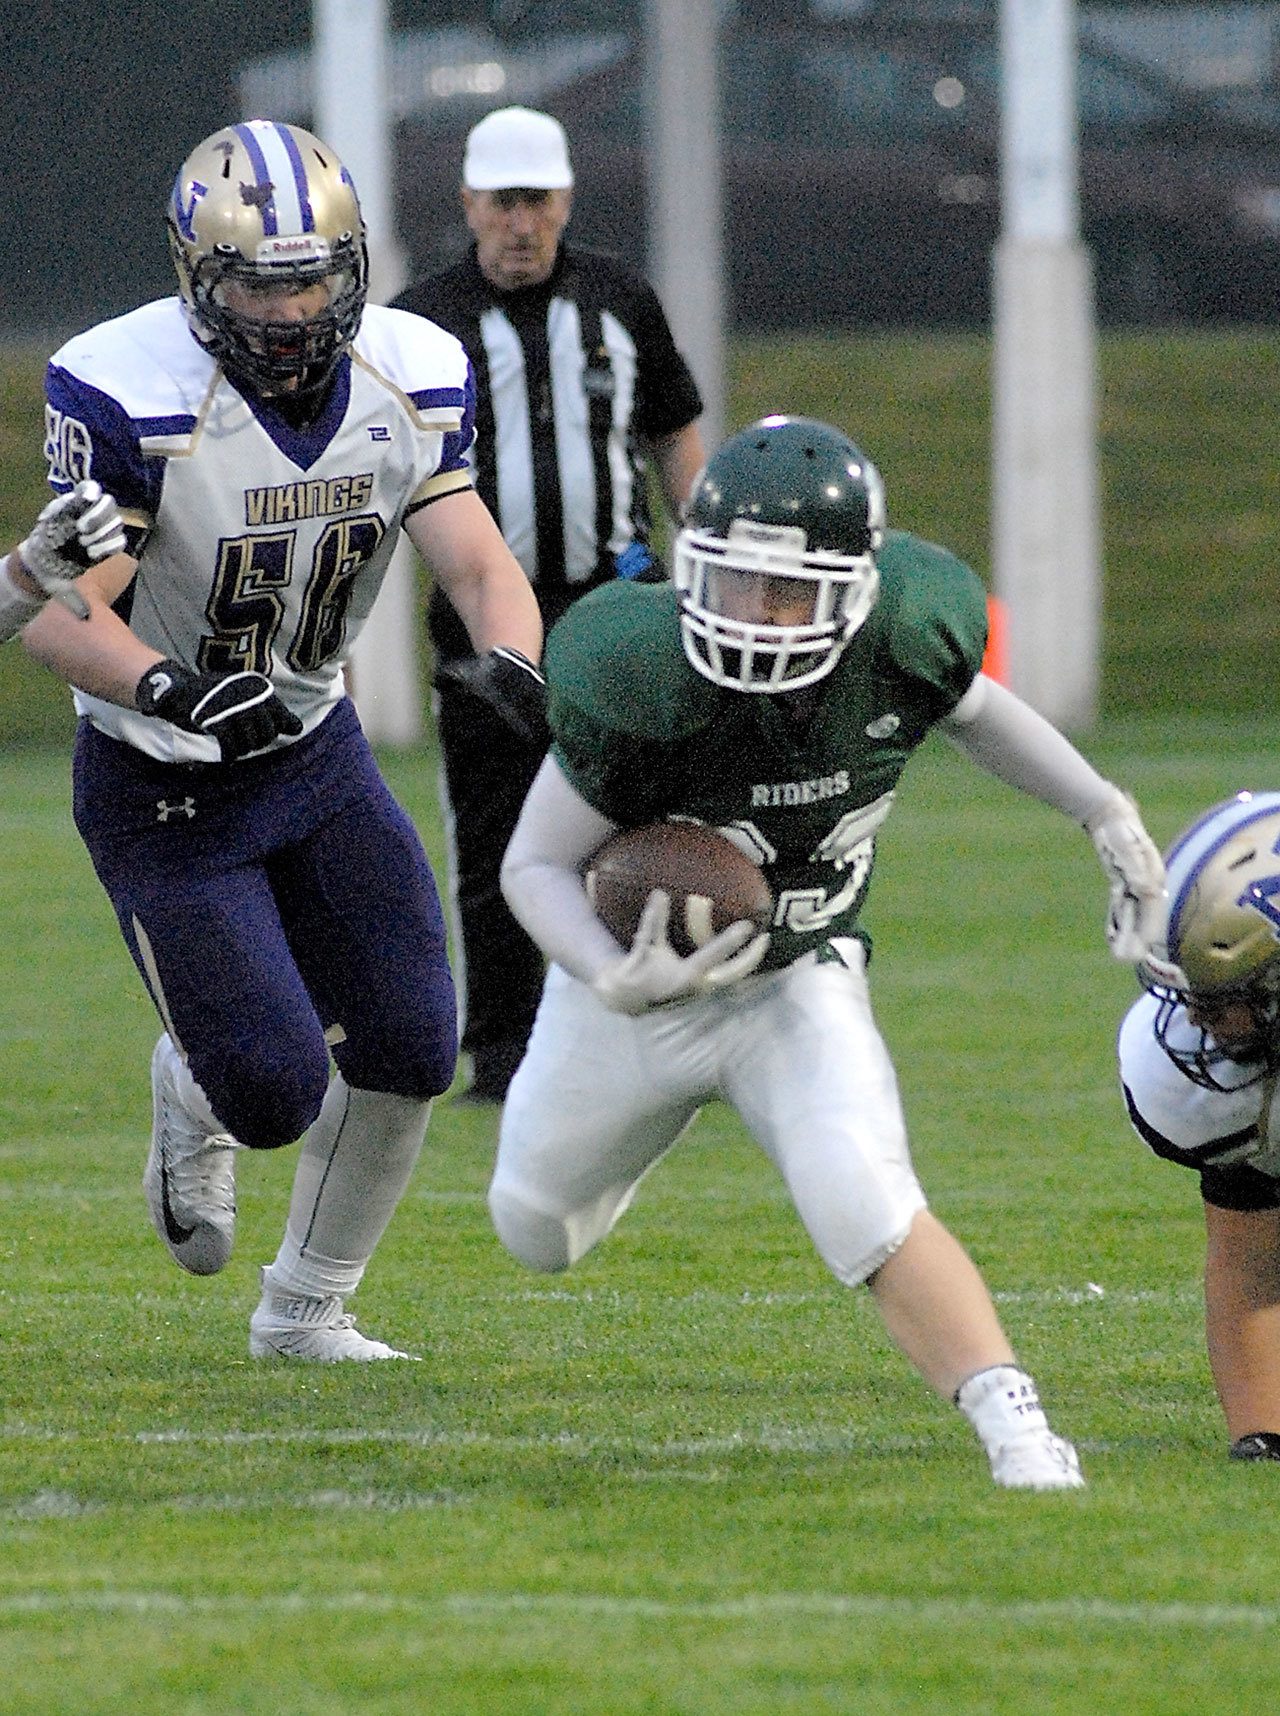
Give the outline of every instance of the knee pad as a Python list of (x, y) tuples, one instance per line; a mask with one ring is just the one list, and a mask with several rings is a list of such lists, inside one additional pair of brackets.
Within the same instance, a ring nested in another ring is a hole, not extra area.
[(493, 1225), (502, 1244), (518, 1261), (535, 1270), (551, 1273), (565, 1271), (573, 1260), (567, 1226), (563, 1220), (535, 1208), (510, 1187), (495, 1184), (490, 1187), (488, 1202)]
[(268, 1055), (244, 1061), (230, 1061), (211, 1069), (192, 1056), (192, 1068), (220, 1121), (244, 1147), (270, 1150), (289, 1145), (302, 1136), (319, 1114), (329, 1082), (328, 1058), (277, 1060)]

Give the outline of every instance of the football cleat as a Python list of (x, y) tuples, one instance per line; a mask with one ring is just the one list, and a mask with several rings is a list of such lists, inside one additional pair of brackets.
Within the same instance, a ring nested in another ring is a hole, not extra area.
[(417, 1356), (393, 1348), (385, 1343), (369, 1339), (356, 1328), (353, 1315), (345, 1312), (340, 1295), (313, 1297), (278, 1291), (269, 1285), (265, 1268), (262, 1273), (262, 1297), (250, 1320), (250, 1353), (253, 1358), (298, 1360), (325, 1363), (348, 1361), (403, 1360), (418, 1362)]
[(1071, 1443), (1045, 1428), (1036, 1428), (1003, 1443), (990, 1455), (992, 1477), (998, 1486), (1014, 1489), (1050, 1490), (1084, 1488), (1085, 1483), (1077, 1453)]
[(1229, 1458), (1242, 1461), (1280, 1461), (1280, 1434), (1272, 1432), (1257, 1432), (1239, 1437), (1230, 1445)]
[(170, 1036), (166, 1032), (158, 1039), (152, 1060), (153, 1127), (151, 1144), (142, 1181), (152, 1222), (176, 1262), (193, 1275), (212, 1275), (227, 1264), (233, 1247), (236, 1214), (233, 1152), (239, 1147), (229, 1133), (212, 1131), (182, 1103), (176, 1078), (183, 1062)]

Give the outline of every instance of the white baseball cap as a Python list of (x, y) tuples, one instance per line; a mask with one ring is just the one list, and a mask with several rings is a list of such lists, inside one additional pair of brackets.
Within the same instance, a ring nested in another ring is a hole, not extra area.
[(463, 184), (467, 189), (488, 191), (519, 188), (542, 189), (567, 189), (574, 184), (567, 139), (563, 126), (549, 114), (514, 106), (493, 111), (473, 127), (467, 138), (463, 166)]

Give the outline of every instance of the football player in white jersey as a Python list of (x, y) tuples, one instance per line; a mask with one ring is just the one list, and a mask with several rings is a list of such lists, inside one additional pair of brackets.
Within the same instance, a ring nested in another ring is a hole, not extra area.
[(1198, 1172), (1206, 1222), (1204, 1293), (1208, 1354), (1234, 1460), (1280, 1460), (1280, 1119), (1276, 1097), (1280, 1074), (1280, 792), (1242, 792), (1200, 816), (1168, 852), (1169, 912), (1167, 939), (1138, 968), (1147, 991), (1130, 1007), (1119, 1032), (1120, 1075), (1129, 1116), (1138, 1135), (1162, 1158)]
[(456, 1051), (456, 1005), (435, 881), (416, 833), (384, 784), (344, 689), (342, 667), (372, 605), (402, 527), (459, 610), (478, 654), (477, 685), (521, 732), (542, 721), (541, 624), (530, 586), (472, 485), (465, 455), (473, 434), (474, 384), (458, 340), (418, 316), (368, 305), (366, 236), (354, 185), (332, 149), (296, 126), (251, 120), (219, 131), (195, 148), (178, 173), (167, 215), (180, 292), (73, 337), (48, 364), (46, 446), (51, 486), (86, 511), (84, 484), (97, 484), (118, 502), (127, 540), (78, 577), (72, 594), (91, 622), (53, 601), (25, 626), (25, 646), (72, 686), (79, 717), (74, 766), (76, 822), (164, 1026), (152, 1060), (153, 1132), (143, 1183), (154, 1226), (178, 1264), (198, 1275), (221, 1270), (232, 1252), (235, 1150), (302, 1142), (285, 1234), (249, 1326), (252, 1354), (328, 1361), (409, 1356), (360, 1333), (346, 1307), (410, 1177), (434, 1097), (451, 1083)]

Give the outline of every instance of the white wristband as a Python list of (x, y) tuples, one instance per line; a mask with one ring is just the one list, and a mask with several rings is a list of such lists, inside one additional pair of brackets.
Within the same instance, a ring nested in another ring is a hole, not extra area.
[(10, 555), (0, 562), (0, 642), (9, 640), (43, 609), (48, 599), (45, 595), (32, 596), (16, 585), (10, 575)]

